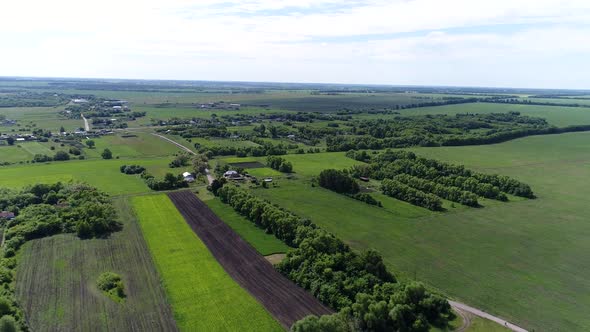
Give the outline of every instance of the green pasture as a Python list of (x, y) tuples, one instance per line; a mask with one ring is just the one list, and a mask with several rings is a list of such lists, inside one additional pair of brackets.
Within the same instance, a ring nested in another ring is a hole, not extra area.
[(146, 240), (160, 274), (177, 322), (181, 330), (188, 331), (282, 331), (281, 327), (262, 306), (234, 281), (223, 269), (188, 225), (167, 196), (163, 195), (133, 196), (132, 202)]
[(154, 158), (150, 159), (128, 159), (68, 161), (9, 166), (0, 167), (0, 187), (10, 187), (15, 188), (38, 183), (51, 183), (59, 181), (66, 182), (72, 180), (86, 182), (113, 195), (134, 194), (150, 191), (139, 175), (130, 175), (122, 174), (119, 169), (120, 165), (138, 164), (147, 168), (149, 172), (156, 176), (162, 176), (167, 172), (178, 174), (184, 172), (183, 168), (169, 169), (168, 164), (171, 158)]
[[(149, 133), (137, 132), (132, 132), (123, 134), (108, 135), (92, 139), (96, 145), (94, 149), (84, 149), (86, 156), (90, 158), (101, 158), (101, 154), (105, 148), (111, 149), (114, 157), (119, 157), (123, 158), (130, 157), (147, 157), (170, 156), (182, 150), (173, 144)], [(123, 137), (127, 135), (134, 135), (131, 137)], [(84, 145), (85, 140), (81, 141)]]
[[(385, 204), (385, 209), (380, 209), (319, 188), (312, 188), (298, 181), (282, 181), (277, 188), (254, 190), (256, 194), (310, 219), (322, 227), (336, 234), (357, 249), (374, 248), (381, 252), (387, 265), (402, 279), (418, 279), (454, 298), (517, 323), (529, 329), (555, 331), (581, 331), (590, 329), (590, 320), (584, 308), (590, 306), (590, 261), (583, 259), (590, 250), (590, 225), (587, 221), (590, 210), (586, 197), (590, 194), (590, 133), (571, 133), (559, 135), (535, 136), (498, 144), (481, 146), (414, 149), (419, 155), (461, 164), (478, 171), (507, 175), (530, 184), (539, 198), (532, 200), (512, 200), (507, 203), (488, 204), (483, 208), (458, 209), (448, 213), (434, 213), (412, 206)], [(309, 175), (329, 166), (334, 158), (326, 158), (323, 163), (319, 162), (317, 167), (302, 166), (293, 159), (294, 169)], [(321, 158), (320, 154), (306, 156)]]
[(278, 253), (285, 253), (289, 247), (281, 241), (277, 239), (274, 235), (265, 233), (263, 229), (257, 227), (251, 222), (236, 212), (229, 206), (222, 203), (219, 199), (215, 198), (216, 199), (207, 200), (206, 203), (213, 212), (228, 225), (246, 241), (256, 249), (261, 255), (268, 255)]
[(84, 126), (83, 120), (69, 119), (59, 115), (59, 111), (63, 110), (64, 106), (59, 106), (57, 107), (22, 107), (0, 108), (0, 114), (5, 115), (8, 119), (17, 120), (21, 126), (0, 127), (0, 132), (9, 132), (13, 129), (18, 132), (18, 129), (30, 124), (35, 124), (37, 128), (42, 128), (57, 133), (62, 125), (67, 131), (72, 131)]

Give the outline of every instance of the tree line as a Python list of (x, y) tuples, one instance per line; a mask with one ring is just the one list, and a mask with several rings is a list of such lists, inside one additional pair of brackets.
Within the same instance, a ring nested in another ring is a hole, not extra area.
[(387, 270), (379, 253), (374, 250), (357, 253), (341, 240), (317, 226), (310, 221), (278, 207), (232, 184), (222, 186), (212, 185), (214, 192), (222, 202), (230, 205), (239, 213), (267, 232), (272, 234), (293, 248), (288, 252), (286, 258), (276, 267), (280, 272), (308, 291), (325, 304), (337, 310), (337, 314), (329, 316), (306, 318), (292, 326), (293, 331), (318, 331), (330, 326), (335, 327), (334, 331), (382, 331), (399, 330), (403, 328), (407, 331), (427, 331), (430, 325), (445, 326), (453, 315), (447, 302), (443, 297), (426, 291), (423, 285), (419, 283), (402, 284), (397, 282), (394, 276)]

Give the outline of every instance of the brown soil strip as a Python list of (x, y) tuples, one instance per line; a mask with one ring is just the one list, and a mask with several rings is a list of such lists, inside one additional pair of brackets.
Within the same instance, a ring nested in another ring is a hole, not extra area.
[(271, 264), (218, 217), (201, 201), (191, 191), (180, 191), (167, 194), (193, 230), (205, 244), (220, 264), (231, 277), (261, 303), (271, 315), (277, 319), (286, 329), (290, 328), (293, 323), (310, 314), (320, 315), (334, 313), (331, 309), (325, 306), (310, 294), (276, 271)]

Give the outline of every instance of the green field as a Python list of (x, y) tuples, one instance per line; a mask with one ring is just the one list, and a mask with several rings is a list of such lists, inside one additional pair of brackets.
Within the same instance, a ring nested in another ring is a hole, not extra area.
[(206, 203), (213, 212), (245, 240), (257, 250), (261, 255), (268, 255), (278, 253), (285, 253), (289, 248), (288, 246), (271, 234), (267, 234), (264, 230), (257, 227), (251, 222), (233, 210), (230, 206), (224, 204), (217, 198), (215, 199), (207, 200)]
[[(524, 115), (544, 118), (551, 124), (560, 127), (572, 125), (590, 124), (590, 108), (563, 107), (553, 106), (520, 105), (514, 104), (477, 103), (470, 103), (466, 104), (448, 105), (442, 106), (430, 107), (402, 110), (399, 112), (403, 115), (440, 114), (448, 114), (453, 115), (459, 113), (504, 113), (512, 111), (519, 112)], [(388, 115), (382, 116), (368, 115), (365, 118), (377, 117), (382, 118), (393, 117), (396, 115)]]
[[(106, 239), (96, 239), (82, 240), (71, 234), (64, 234), (27, 242), (20, 251), (16, 282), (16, 293), (26, 313), (32, 331), (74, 331), (107, 330), (117, 331), (130, 330), (153, 331), (176, 331), (176, 325), (151, 257), (136, 220), (126, 199), (122, 198), (114, 201), (123, 223), (123, 230), (114, 234)], [(108, 271), (115, 272), (122, 276), (125, 285), (126, 297), (123, 303), (115, 302), (103, 294), (96, 286), (96, 280), (100, 274)]]
[[(583, 259), (586, 252), (590, 251), (590, 226), (587, 222), (590, 207), (585, 201), (590, 192), (586, 181), (590, 176), (590, 133), (574, 133), (561, 135), (535, 136), (494, 145), (445, 148), (420, 148), (414, 150), (421, 155), (464, 164), (471, 169), (511, 176), (531, 185), (538, 197), (534, 200), (524, 200), (493, 204), (480, 209), (465, 209), (448, 213), (431, 213), (415, 207), (378, 209), (319, 188), (312, 188), (301, 183), (283, 181), (279, 187), (266, 190), (255, 190), (257, 194), (311, 219), (317, 224), (338, 235), (356, 248), (375, 248), (382, 253), (388, 266), (403, 278), (417, 278), (455, 298), (520, 324), (530, 329), (556, 331), (578, 331), (590, 329), (590, 320), (584, 308), (590, 306), (590, 282), (585, 276), (590, 273), (590, 261)], [(293, 160), (294, 170), (309, 168)], [(325, 158), (325, 166), (330, 165), (332, 158)]]
[[(12, 163), (32, 161), (35, 154), (42, 154), (52, 156), (58, 151), (63, 151), (68, 152), (69, 146), (61, 147), (59, 143), (49, 142), (44, 143), (36, 142), (15, 142), (13, 146), (5, 145), (0, 146), (0, 162), (10, 162)], [(50, 150), (51, 146), (55, 148), (55, 150)]]
[(132, 198), (134, 209), (140, 221), (141, 227), (160, 274), (177, 322), (181, 330), (190, 331), (282, 331), (281, 326), (265, 310), (262, 306), (243, 289), (227, 274), (200, 240), (193, 232), (167, 196), (163, 195), (154, 195), (150, 196), (140, 196)]
[(167, 172), (179, 174), (187, 170), (183, 168), (169, 169), (168, 164), (171, 158), (154, 158), (150, 159), (129, 159), (107, 160), (92, 160), (56, 162), (39, 164), (21, 165), (0, 167), (0, 187), (16, 188), (37, 183), (51, 183), (59, 181), (66, 182), (72, 180), (85, 182), (113, 195), (130, 194), (135, 194), (149, 191), (143, 180), (137, 175), (128, 175), (120, 173), (119, 166), (126, 164), (138, 164), (147, 168), (149, 172), (156, 176), (162, 176)]
[[(84, 126), (82, 119), (78, 120), (63, 117), (57, 113), (65, 108), (62, 105), (57, 107), (22, 107), (0, 108), (0, 114), (6, 115), (7, 119), (18, 120), (20, 125), (23, 126), (30, 124), (35, 124), (37, 128), (41, 128), (56, 132), (63, 126), (68, 131), (72, 131)], [(18, 130), (19, 127), (12, 126), (14, 127), (1, 127), (0, 132), (8, 132), (12, 129)]]
[(131, 132), (125, 135), (132, 135), (135, 137), (123, 137), (124, 134), (110, 135), (92, 139), (96, 145), (94, 149), (85, 149), (84, 151), (87, 156), (91, 158), (101, 158), (101, 154), (105, 148), (109, 148), (112, 152), (114, 157), (119, 157), (123, 158), (132, 157), (145, 157), (168, 156), (181, 151), (178, 147), (158, 137), (148, 133), (138, 132)]

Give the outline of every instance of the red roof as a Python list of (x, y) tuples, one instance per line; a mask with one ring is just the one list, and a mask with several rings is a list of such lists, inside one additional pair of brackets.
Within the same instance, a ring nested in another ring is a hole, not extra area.
[(13, 212), (3, 211), (1, 212), (0, 213), (0, 218), (14, 218), (15, 216)]

